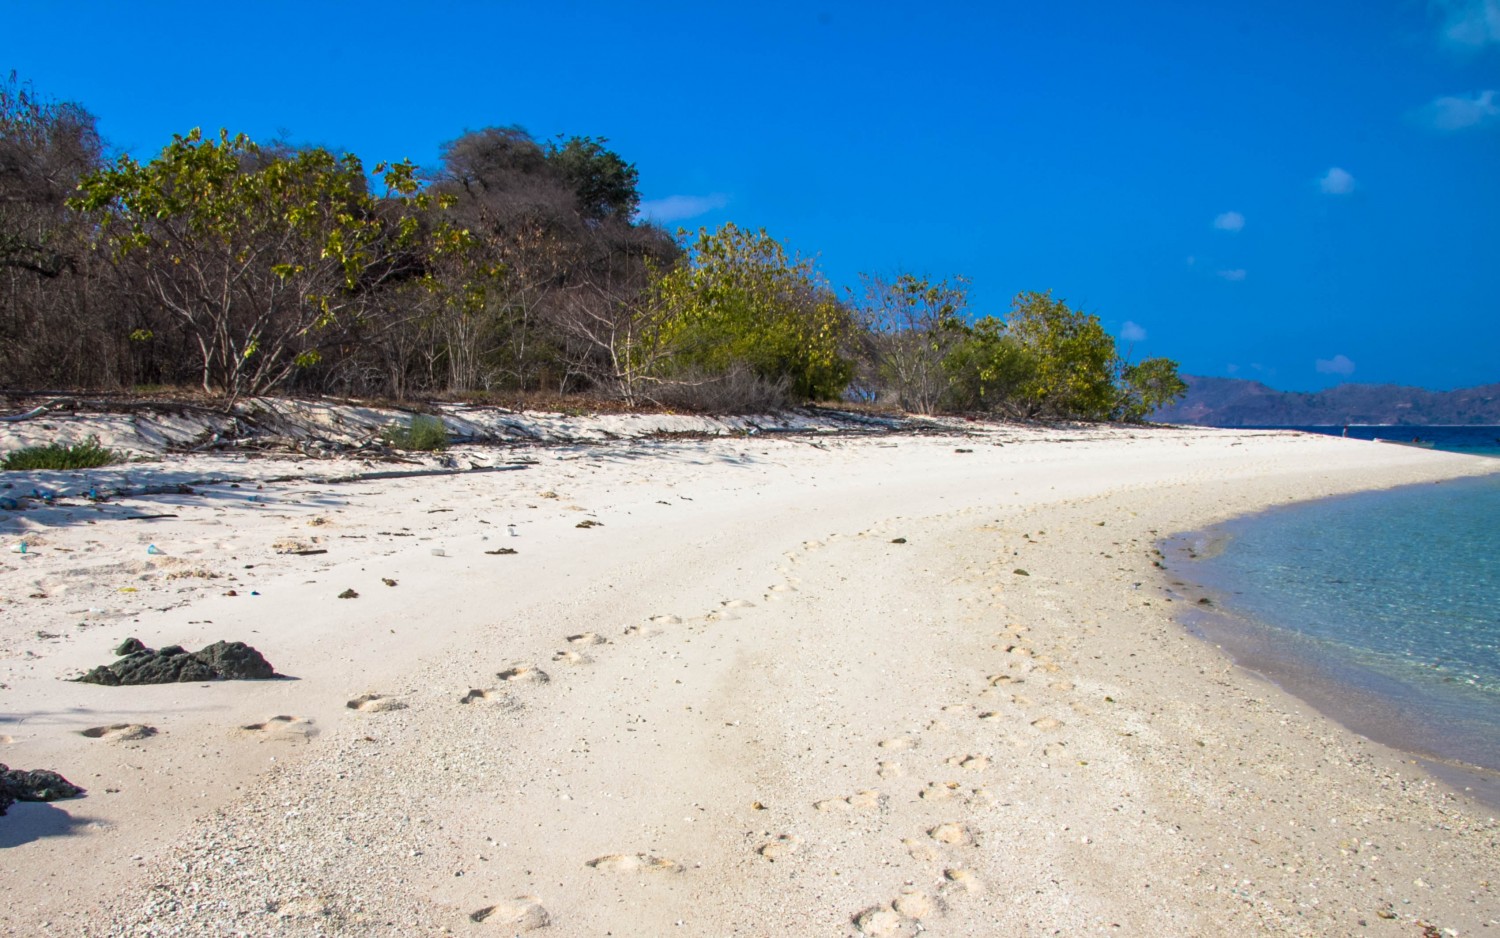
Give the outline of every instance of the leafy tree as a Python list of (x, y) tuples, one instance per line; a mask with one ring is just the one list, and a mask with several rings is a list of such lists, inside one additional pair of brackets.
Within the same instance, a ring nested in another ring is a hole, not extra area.
[(1062, 301), (1053, 299), (1050, 293), (1023, 292), (1016, 297), (1006, 321), (1006, 333), (1017, 342), (1030, 362), (1030, 373), (1017, 389), (1015, 401), (1021, 414), (1027, 418), (1050, 417), (1095, 420), (1107, 420), (1115, 410), (1117, 361), (1116, 345), (1096, 316), (1071, 309)]
[(1034, 379), (1034, 359), (1020, 341), (1008, 333), (1005, 322), (988, 316), (960, 328), (958, 338), (947, 351), (942, 364), (948, 383), (944, 393), (944, 406), (961, 411), (986, 411), (1014, 417), (1026, 417), (1023, 391)]
[(401, 270), (397, 259), (422, 232), (414, 211), (431, 206), (431, 198), (420, 194), (410, 162), (375, 166), (387, 186), (386, 200), (379, 202), (368, 195), (363, 166), (355, 155), (338, 156), (319, 148), (269, 156), (244, 135), (206, 138), (196, 129), (167, 146), (158, 157), (143, 166), (128, 156), (83, 180), (75, 208), (106, 213), (99, 237), (123, 257), (136, 262), (148, 295), (182, 323), (197, 347), (202, 388), (235, 396), (264, 391), (283, 382), (297, 367), (317, 364), (322, 340), (358, 314), (366, 293)]
[(578, 212), (587, 220), (597, 222), (608, 220), (630, 221), (639, 204), (638, 173), (634, 165), (627, 163), (617, 154), (603, 147), (607, 140), (573, 136), (560, 145), (551, 146), (546, 153), (547, 165), (552, 166), (574, 194)]
[(934, 413), (948, 393), (949, 377), (943, 364), (965, 333), (964, 315), (967, 305), (967, 281), (960, 279), (936, 282), (904, 272), (892, 280), (865, 275), (863, 303), (860, 308), (864, 336), (863, 357), (873, 372), (868, 379), (878, 392), (893, 394), (898, 405), (908, 411), (926, 414)]
[(768, 381), (788, 380), (791, 393), (803, 400), (837, 398), (847, 388), (853, 367), (841, 352), (852, 325), (852, 316), (817, 276), (811, 261), (788, 256), (783, 246), (763, 230), (751, 231), (727, 223), (714, 233), (702, 228), (687, 251), (686, 261), (661, 276), (654, 285), (655, 344), (670, 350), (672, 370), (707, 375), (727, 375), (737, 366), (747, 366), (756, 377)]
[(1116, 415), (1120, 419), (1132, 422), (1144, 421), (1151, 413), (1180, 399), (1189, 389), (1178, 373), (1178, 362), (1169, 359), (1158, 357), (1146, 359), (1138, 364), (1123, 366), (1121, 370), (1121, 393)]

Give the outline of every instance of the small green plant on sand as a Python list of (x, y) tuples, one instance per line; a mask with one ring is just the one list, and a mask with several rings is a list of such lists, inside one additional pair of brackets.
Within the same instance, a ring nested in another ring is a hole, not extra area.
[(385, 444), (397, 449), (419, 451), (435, 451), (444, 449), (448, 444), (448, 434), (442, 421), (434, 417), (419, 414), (414, 416), (407, 426), (392, 425), (382, 430), (381, 439)]
[(122, 460), (122, 455), (102, 446), (97, 437), (91, 436), (83, 442), (69, 445), (56, 443), (43, 446), (26, 447), (7, 454), (0, 463), (0, 470), (71, 470), (102, 467)]

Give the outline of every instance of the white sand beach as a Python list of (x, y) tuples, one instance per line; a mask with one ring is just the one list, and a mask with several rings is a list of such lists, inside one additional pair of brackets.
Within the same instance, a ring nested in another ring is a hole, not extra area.
[[(449, 460), (501, 470), (329, 483), (373, 468), (358, 462), (183, 455), (89, 474), (4, 473), (18, 492), (42, 485), (70, 493), (129, 477), (139, 487), (192, 483), (190, 491), (0, 513), (0, 763), (55, 770), (89, 790), (81, 799), (14, 806), (0, 824), (4, 935), (587, 935), (1500, 935), (1500, 828), (1493, 811), (1428, 776), (1411, 756), (1354, 735), (1188, 633), (1173, 614), (1197, 598), (1153, 553), (1163, 537), (1290, 501), (1495, 471), (1486, 459), (1294, 433), (1182, 429), (1045, 430), (973, 424), (966, 435), (763, 435), (459, 450)], [(247, 641), (291, 680), (106, 687), (70, 682), (131, 635), (154, 647)]]

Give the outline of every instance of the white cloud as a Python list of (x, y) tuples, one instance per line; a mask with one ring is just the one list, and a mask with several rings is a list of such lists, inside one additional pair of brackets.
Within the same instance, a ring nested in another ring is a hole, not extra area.
[(1476, 93), (1472, 97), (1460, 96), (1445, 96), (1437, 98), (1416, 112), (1416, 116), (1419, 121), (1441, 131), (1450, 132), (1481, 125), (1500, 117), (1500, 92), (1491, 89)]
[(1500, 0), (1433, 0), (1431, 7), (1441, 15), (1443, 20), (1442, 37), (1448, 44), (1465, 49), (1479, 49), (1491, 43), (1500, 43)]
[(704, 196), (674, 195), (659, 199), (643, 200), (639, 206), (637, 216), (660, 223), (679, 221), (696, 217), (726, 206), (728, 202), (727, 196), (717, 193)]
[(1147, 336), (1146, 330), (1138, 324), (1132, 321), (1126, 321), (1122, 326), (1120, 332), (1120, 338), (1128, 342), (1135, 342), (1144, 341)]
[(1344, 169), (1337, 167), (1331, 167), (1319, 180), (1319, 186), (1321, 191), (1326, 194), (1337, 195), (1345, 195), (1353, 192), (1356, 186), (1355, 178)]
[(1232, 375), (1238, 373), (1240, 369), (1239, 365), (1232, 363), (1226, 365), (1226, 372)]
[(1323, 374), (1334, 374), (1347, 377), (1355, 371), (1355, 363), (1343, 354), (1338, 354), (1330, 359), (1317, 359), (1315, 363), (1316, 372)]
[(1227, 281), (1234, 282), (1239, 282), (1246, 279), (1247, 273), (1246, 269), (1227, 269), (1217, 271), (1217, 276)]
[(1230, 232), (1239, 232), (1244, 228), (1245, 218), (1240, 212), (1230, 211), (1218, 215), (1213, 222), (1213, 228)]

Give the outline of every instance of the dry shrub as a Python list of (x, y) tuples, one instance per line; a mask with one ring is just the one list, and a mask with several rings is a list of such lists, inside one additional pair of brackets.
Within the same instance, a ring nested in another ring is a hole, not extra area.
[(646, 396), (659, 405), (672, 410), (718, 415), (769, 412), (790, 406), (790, 380), (784, 376), (774, 381), (755, 375), (747, 366), (737, 365), (726, 372), (715, 374), (684, 373), (653, 386)]

